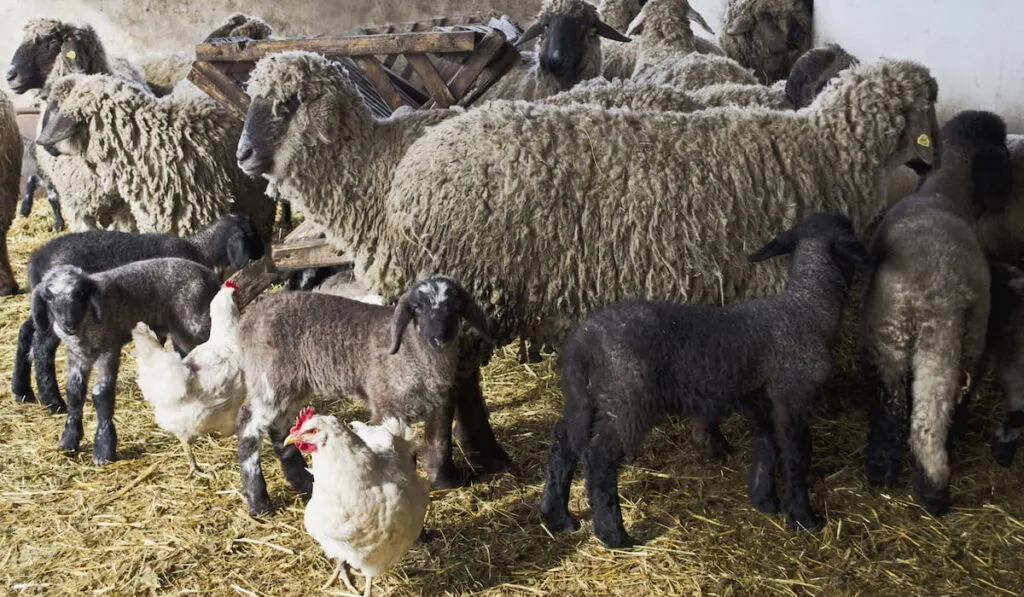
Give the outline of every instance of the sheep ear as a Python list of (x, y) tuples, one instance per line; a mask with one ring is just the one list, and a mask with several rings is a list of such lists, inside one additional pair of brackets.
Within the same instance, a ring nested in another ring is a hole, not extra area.
[(598, 20), (595, 25), (595, 29), (599, 36), (615, 41), (622, 42), (630, 42), (631, 38), (624, 35), (609, 25), (600, 20)]
[(783, 234), (770, 241), (757, 251), (748, 257), (749, 262), (758, 262), (780, 255), (790, 253), (795, 247), (795, 241), (790, 234)]
[(854, 263), (862, 265), (868, 262), (868, 254), (866, 249), (862, 243), (857, 239), (853, 238), (843, 238), (835, 241), (833, 245), (833, 249), (837, 254)]
[(85, 55), (81, 52), (79, 40), (72, 38), (63, 42), (60, 52), (60, 58), (67, 66), (66, 72), (87, 72), (89, 68)]
[(463, 306), (461, 315), (472, 327), (476, 329), (482, 338), (487, 342), (491, 342), (493, 339), (488, 319), (471, 295), (460, 286), (458, 288), (461, 295)]
[(51, 327), (47, 302), (51, 297), (44, 286), (35, 290), (32, 295), (31, 314), (33, 324), (38, 333), (47, 330)]
[(1004, 147), (984, 147), (977, 149), (974, 153), (972, 161), (972, 174), (975, 199), (985, 211), (996, 213), (1003, 212), (1009, 199), (1013, 186), (1013, 167), (1008, 150)]
[(546, 19), (542, 18), (539, 18), (527, 28), (519, 38), (515, 41), (514, 46), (518, 48), (537, 37), (543, 32), (546, 26)]
[(916, 159), (934, 168), (939, 166), (939, 139), (933, 134), (937, 128), (933, 109), (909, 112), (906, 116), (905, 123), (904, 138), (913, 145)]
[(687, 12), (687, 16), (689, 20), (695, 22), (711, 35), (715, 35), (714, 31), (708, 24), (705, 20), (694, 8), (690, 7)]
[(243, 268), (248, 262), (250, 258), (250, 254), (243, 235), (240, 233), (235, 233), (230, 236), (228, 240), (226, 249), (228, 260), (233, 267), (237, 269)]
[(400, 299), (396, 306), (393, 318), (391, 346), (389, 350), (389, 354), (396, 354), (400, 347), (403, 334), (411, 320), (413, 314), (411, 305), (409, 303), (410, 293), (406, 292)]
[(626, 32), (627, 36), (632, 36), (641, 35), (643, 31), (646, 18), (646, 11), (641, 10), (639, 14), (631, 21), (627, 27)]
[(99, 287), (95, 283), (90, 281), (87, 288), (88, 302), (89, 311), (96, 322), (100, 322), (102, 313), (101, 308), (101, 300), (102, 298)]

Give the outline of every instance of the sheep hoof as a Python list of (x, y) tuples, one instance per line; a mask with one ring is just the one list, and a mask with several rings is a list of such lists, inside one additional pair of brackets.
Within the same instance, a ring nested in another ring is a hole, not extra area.
[(579, 521), (566, 511), (561, 512), (542, 512), (542, 517), (546, 526), (552, 533), (573, 532), (579, 529), (580, 525)]
[(17, 294), (19, 290), (19, 286), (15, 283), (11, 283), (0, 286), (0, 296), (9, 296)]
[(778, 514), (780, 511), (780, 506), (778, 498), (774, 495), (759, 497), (751, 497), (751, 504), (760, 512), (766, 514)]
[(1003, 467), (1008, 468), (1012, 465), (1017, 447), (1018, 442), (1014, 441), (1002, 442), (995, 439), (991, 445), (991, 454), (997, 464)]
[(893, 487), (897, 484), (900, 473), (898, 464), (894, 466), (870, 461), (866, 465), (866, 476), (869, 485), (873, 487), (884, 487), (889, 488)]
[(434, 474), (429, 476), (430, 480), (430, 484), (433, 489), (451, 489), (467, 485), (470, 479), (469, 472), (458, 468), (453, 463), (442, 468)]
[(37, 400), (33, 392), (30, 391), (26, 393), (14, 393), (13, 395), (15, 402), (19, 404), (36, 403)]
[[(58, 400), (55, 402), (50, 402), (46, 404), (46, 408), (49, 414), (62, 414), (67, 413), (67, 407), (66, 403), (62, 400)], [(77, 443), (75, 448), (77, 450)]]
[(788, 513), (788, 525), (791, 530), (800, 530), (817, 531), (824, 527), (822, 520), (818, 516), (808, 509), (802, 512), (792, 511)]
[(624, 549), (629, 548), (635, 545), (635, 541), (623, 530), (620, 530), (613, 533), (603, 533), (598, 537), (606, 549)]
[(948, 486), (944, 485), (937, 485), (932, 482), (922, 470), (915, 471), (914, 486), (914, 492), (916, 500), (921, 507), (931, 515), (937, 517), (944, 515), (949, 509), (950, 502)]
[(75, 433), (75, 430), (65, 430), (58, 443), (59, 448), (67, 452), (75, 452), (78, 450), (81, 440), (81, 432)]
[(273, 509), (268, 497), (261, 499), (254, 499), (248, 506), (248, 512), (251, 517), (260, 517), (271, 513)]

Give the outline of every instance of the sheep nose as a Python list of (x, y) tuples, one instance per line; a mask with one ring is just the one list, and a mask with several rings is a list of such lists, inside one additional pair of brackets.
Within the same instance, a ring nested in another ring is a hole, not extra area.
[(550, 53), (548, 59), (549, 67), (552, 72), (560, 72), (563, 68), (565, 64), (565, 56), (563, 52), (557, 49), (553, 49)]
[(238, 162), (243, 162), (251, 158), (254, 152), (253, 148), (249, 146), (244, 147), (239, 147), (236, 153), (236, 158)]
[(6, 79), (8, 82), (12, 82), (16, 80), (18, 76), (15, 68), (11, 67), (6, 74)]

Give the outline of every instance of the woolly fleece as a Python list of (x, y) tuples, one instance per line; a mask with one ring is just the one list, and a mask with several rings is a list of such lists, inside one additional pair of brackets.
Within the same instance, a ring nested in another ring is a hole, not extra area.
[(19, 197), (22, 165), (22, 142), (16, 118), (16, 109), (10, 98), (4, 93), (0, 91), (0, 296), (11, 294), (16, 291), (18, 287), (10, 264), (7, 247), (7, 233), (14, 218)]
[[(726, 54), (753, 70), (763, 83), (768, 84), (787, 77), (793, 64), (801, 54), (810, 48), (812, 40), (812, 16), (806, 0), (730, 0), (718, 40)], [(735, 26), (740, 30), (735, 33), (730, 33)]]

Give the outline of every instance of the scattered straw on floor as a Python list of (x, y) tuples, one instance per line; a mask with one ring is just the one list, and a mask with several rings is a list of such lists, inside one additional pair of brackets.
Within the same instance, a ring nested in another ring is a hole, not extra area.
[[(736, 450), (725, 465), (703, 462), (681, 424), (662, 427), (651, 434), (640, 458), (622, 471), (621, 484), (627, 528), (645, 544), (632, 551), (608, 552), (590, 535), (589, 510), (580, 481), (575, 484), (570, 508), (584, 517), (583, 531), (552, 538), (540, 523), (537, 506), (544, 475), (548, 434), (562, 401), (550, 358), (537, 365), (518, 365), (512, 348), (499, 353), (484, 375), (495, 433), (519, 466), (516, 475), (503, 474), (462, 489), (435, 493), (426, 521), (434, 539), (415, 546), (397, 569), (375, 581), (376, 595), (842, 595), (1012, 595), (1024, 592), (1024, 506), (1021, 463), (1009, 471), (999, 469), (987, 454), (986, 441), (1003, 404), (992, 396), (981, 399), (974, 428), (957, 451), (953, 480), (954, 510), (944, 519), (932, 519), (911, 501), (908, 482), (888, 493), (868, 489), (861, 469), (866, 423), (855, 383), (842, 378), (816, 424), (812, 500), (829, 522), (819, 534), (787, 531), (783, 518), (758, 514), (745, 501), (745, 474), (750, 436), (741, 420), (731, 420), (725, 429)], [(127, 357), (122, 367), (117, 400), (118, 462), (98, 469), (90, 463), (93, 410), (86, 406), (86, 435), (80, 454), (64, 455), (55, 447), (64, 417), (46, 415), (39, 405), (15, 405), (9, 393), (9, 373), (19, 324), (28, 311), (26, 295), (0, 299), (0, 323), (5, 359), (0, 416), (0, 585), (6, 594), (314, 595), (332, 570), (302, 526), (302, 503), (285, 485), (268, 445), (264, 452), (270, 493), (279, 510), (261, 521), (248, 517), (240, 494), (234, 439), (203, 439), (196, 444), (197, 459), (218, 474), (215, 481), (189, 478), (179, 443), (156, 428), (134, 382), (134, 363)], [(39, 202), (31, 219), (18, 219), (8, 238), (21, 283), (28, 254), (52, 236), (45, 202)], [(345, 417), (366, 417), (364, 410), (336, 403), (333, 410)]]

